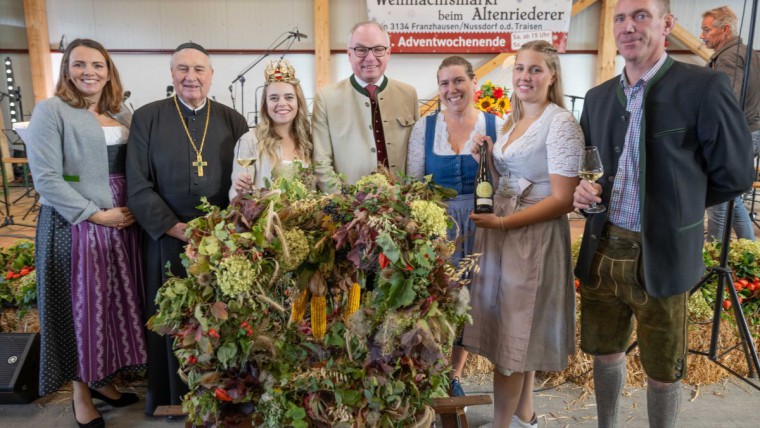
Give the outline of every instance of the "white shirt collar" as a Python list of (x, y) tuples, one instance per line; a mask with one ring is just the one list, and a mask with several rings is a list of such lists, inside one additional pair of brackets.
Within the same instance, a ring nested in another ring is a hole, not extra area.
[[(357, 76), (354, 73), (354, 77), (357, 83), (363, 88), (365, 88), (365, 87), (370, 84), (362, 80)], [(385, 76), (383, 74), (380, 79), (374, 84), (379, 87), (383, 84), (385, 80)]]
[(200, 107), (196, 108), (194, 108), (187, 104), (182, 98), (177, 95), (177, 97), (182, 104), (189, 109), (195, 113), (196, 113), (204, 108), (207, 102), (207, 98), (204, 98), (204, 102), (203, 103)]

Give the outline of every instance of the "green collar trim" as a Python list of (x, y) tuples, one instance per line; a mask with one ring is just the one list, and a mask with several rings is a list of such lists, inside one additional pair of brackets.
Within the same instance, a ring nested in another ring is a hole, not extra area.
[[(672, 57), (668, 56), (663, 64), (658, 71), (647, 83), (644, 92), (644, 98), (646, 95), (649, 91), (664, 75), (667, 71), (674, 63)], [(618, 85), (617, 83), (616, 93), (618, 101), (625, 110), (627, 103), (627, 99), (624, 92), (623, 88), (618, 79)]]
[[(360, 93), (366, 96), (369, 96), (368, 92), (358, 83), (353, 73), (349, 79), (351, 84), (354, 88), (356, 90)], [(384, 90), (388, 84), (389, 80), (388, 78), (384, 76), (383, 82), (378, 88), (378, 93)]]

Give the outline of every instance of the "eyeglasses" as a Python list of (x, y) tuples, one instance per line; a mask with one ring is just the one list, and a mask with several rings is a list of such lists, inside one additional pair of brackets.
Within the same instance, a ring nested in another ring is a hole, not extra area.
[(380, 57), (385, 56), (388, 50), (388, 46), (376, 46), (372, 47), (350, 47), (349, 49), (353, 50), (355, 55), (359, 58), (366, 58), (370, 51), (371, 51), (375, 57)]

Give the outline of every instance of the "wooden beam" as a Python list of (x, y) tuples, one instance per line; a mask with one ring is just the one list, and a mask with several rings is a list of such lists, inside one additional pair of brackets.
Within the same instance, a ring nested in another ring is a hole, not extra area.
[[(2, 157), (6, 157), (10, 156), (9, 142), (4, 132), (0, 131), (0, 154)], [(13, 177), (12, 170), (12, 165), (0, 165), (0, 167), (5, 168), (6, 177)], [(5, 129), (4, 115), (2, 111), (0, 111), (0, 130)]]
[[(480, 79), (502, 65), (507, 58), (514, 55), (514, 53), (502, 53), (497, 55), (485, 63), (478, 67), (475, 71), (476, 77)], [(438, 108), (439, 96), (436, 95), (428, 101), (420, 106), (420, 114), (424, 115)]]
[(572, 11), (572, 16), (576, 15), (590, 6), (595, 3), (596, 3), (597, 0), (580, 0), (574, 3), (573, 2)]
[(330, 28), (329, 5), (329, 0), (314, 0), (314, 20), (315, 42), (315, 75), (316, 91), (330, 82)]
[(601, 0), (601, 7), (599, 21), (599, 40), (595, 83), (598, 85), (612, 78), (615, 74), (615, 66), (617, 54), (617, 50), (614, 37), (613, 24), (614, 9), (616, 4), (616, 0)]
[[(501, 66), (506, 59), (514, 55), (514, 53), (503, 53), (496, 56), (484, 64), (478, 67), (475, 71), (477, 77), (480, 78), (488, 74), (495, 69)], [(599, 0), (579, 0), (573, 4), (572, 11), (572, 16), (576, 15), (598, 1)]]
[(674, 38), (687, 47), (696, 55), (708, 62), (714, 51), (705, 46), (699, 38), (693, 35), (679, 24), (676, 24), (669, 36)]
[(476, 69), (475, 72), (477, 78), (482, 78), (494, 70), (502, 65), (506, 59), (514, 55), (514, 53), (501, 53), (490, 60)]
[(24, 8), (25, 18), (33, 87), (35, 103), (50, 97), (53, 95), (53, 85), (52, 66), (50, 54), (50, 47), (45, 0), (23, 0)]

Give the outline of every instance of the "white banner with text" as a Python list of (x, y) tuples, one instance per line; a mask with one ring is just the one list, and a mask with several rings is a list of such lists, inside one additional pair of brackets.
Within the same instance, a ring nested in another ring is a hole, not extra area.
[(426, 53), (431, 52), (462, 53), (488, 53), (515, 52), (523, 43), (533, 40), (544, 40), (551, 43), (561, 52), (565, 51), (572, 10), (572, 0), (367, 0), (368, 17), (384, 25), (391, 37), (391, 45), (394, 52)]

